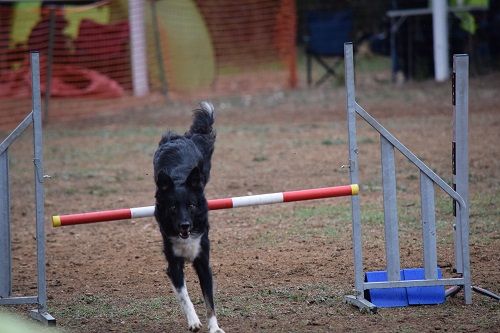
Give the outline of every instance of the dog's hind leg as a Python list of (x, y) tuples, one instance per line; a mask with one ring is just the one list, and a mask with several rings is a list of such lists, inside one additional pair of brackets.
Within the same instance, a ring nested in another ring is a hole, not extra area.
[(170, 263), (168, 268), (167, 273), (172, 283), (172, 286), (177, 299), (179, 302), (188, 322), (188, 327), (190, 331), (195, 332), (199, 331), (201, 329), (202, 325), (196, 313), (192, 302), (191, 301), (186, 288), (184, 276), (183, 269), (184, 264), (182, 260), (176, 260), (174, 263)]
[(208, 327), (209, 333), (224, 333), (224, 331), (218, 327), (218, 322), (216, 316), (213, 295), (213, 281), (211, 269), (210, 270), (208, 255), (200, 255), (193, 263), (194, 267), (199, 279), (207, 311), (207, 315)]

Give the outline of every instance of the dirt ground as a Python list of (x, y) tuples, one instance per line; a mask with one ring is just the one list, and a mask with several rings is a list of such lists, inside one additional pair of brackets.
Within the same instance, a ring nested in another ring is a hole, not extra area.
[[(68, 332), (187, 332), (187, 325), (166, 278), (160, 235), (153, 218), (75, 226), (54, 229), (49, 225), (50, 215), (153, 205), (152, 155), (162, 132), (169, 128), (182, 132), (188, 127), (194, 102), (176, 101), (165, 106), (129, 109), (111, 116), (48, 124), (44, 139), (45, 172), (52, 177), (46, 183), (48, 305), (60, 328)], [(472, 305), (464, 305), (463, 292), (439, 305), (381, 309), (374, 315), (363, 314), (343, 301), (344, 296), (352, 293), (354, 279), (349, 197), (211, 212), (212, 266), (216, 283), (216, 302), (220, 326), (227, 332), (500, 332), (500, 304), (475, 293)], [(348, 162), (344, 88), (337, 84), (327, 84), (318, 88), (271, 92), (254, 96), (215, 98), (218, 134), (211, 179), (206, 191), (208, 199), (346, 184), (350, 181), (345, 166)], [(471, 263), (473, 284), (500, 294), (500, 96), (500, 73), (471, 78), (470, 119)], [(427, 81), (395, 86), (386, 77), (357, 75), (358, 102), (447, 181), (451, 183), (451, 159), (452, 113), (450, 85)], [(35, 293), (32, 164), (30, 153), (31, 137), (27, 133), (11, 151), (14, 293), (20, 295)], [(360, 120), (358, 126), (360, 160), (364, 266), (367, 271), (384, 269), (385, 263), (379, 136)], [(401, 260), (403, 267), (422, 267), (422, 249), (418, 171), (402, 157), (397, 155), (397, 173)], [(445, 276), (454, 276), (451, 200), (437, 189), (438, 262)], [(204, 307), (194, 271), (187, 267), (187, 287), (200, 317), (204, 323)], [(5, 308), (24, 316), (28, 306)]]

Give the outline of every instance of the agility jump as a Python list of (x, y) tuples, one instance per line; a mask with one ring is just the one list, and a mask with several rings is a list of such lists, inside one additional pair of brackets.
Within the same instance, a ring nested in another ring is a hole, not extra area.
[[(217, 210), (251, 206), (300, 201), (357, 195), (360, 187), (356, 184), (348, 185), (301, 190), (236, 197), (208, 200), (208, 206), (209, 210)], [(63, 215), (57, 215), (52, 217), (52, 221), (53, 227), (111, 221), (129, 219), (149, 217), (154, 216), (155, 206), (130, 208)]]

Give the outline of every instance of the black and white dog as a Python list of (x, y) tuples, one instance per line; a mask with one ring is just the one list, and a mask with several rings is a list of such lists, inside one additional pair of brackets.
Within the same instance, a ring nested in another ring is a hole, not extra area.
[(155, 217), (158, 223), (163, 239), (164, 253), (168, 263), (167, 274), (170, 279), (177, 298), (187, 318), (189, 330), (195, 332), (201, 329), (202, 325), (186, 290), (183, 268), (186, 261), (192, 263), (199, 279), (207, 311), (208, 329), (210, 333), (225, 333), (219, 327), (216, 317), (213, 296), (212, 272), (209, 263), (209, 254), (210, 248), (209, 239), (208, 206), (204, 193), (204, 189), (209, 179), (212, 155), (216, 136), (213, 126), (215, 116), (213, 105), (207, 102), (202, 102), (199, 109), (194, 110), (194, 119), (189, 131), (182, 136), (172, 132), (167, 132), (161, 139), (154, 156), (154, 174), (156, 186), (156, 196)]

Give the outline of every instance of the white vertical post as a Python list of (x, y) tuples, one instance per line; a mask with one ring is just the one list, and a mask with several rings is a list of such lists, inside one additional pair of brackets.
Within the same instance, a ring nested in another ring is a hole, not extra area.
[(447, 20), (448, 14), (448, 9), (447, 0), (432, 0), (433, 33), (434, 68), (435, 72), (435, 81), (444, 81), (448, 79), (450, 70), (449, 71), (448, 54), (449, 50), (448, 43), (448, 24)]
[(144, 0), (128, 0), (129, 8), (130, 43), (130, 47), (132, 71), (132, 79), (134, 96), (141, 96), (145, 95), (149, 92), (148, 87), (148, 77), (146, 53), (146, 42), (144, 16)]

